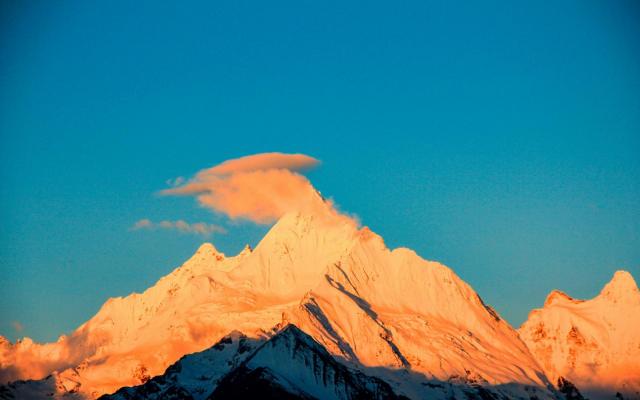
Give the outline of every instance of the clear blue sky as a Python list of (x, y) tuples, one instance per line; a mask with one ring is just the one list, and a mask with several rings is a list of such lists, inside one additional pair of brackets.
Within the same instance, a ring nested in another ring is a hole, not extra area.
[[(308, 174), (315, 186), (384, 237), (389, 247), (408, 246), (424, 257), (448, 264), (516, 327), (531, 309), (541, 305), (550, 289), (559, 288), (577, 297), (593, 297), (616, 269), (625, 268), (640, 279), (640, 4), (634, 1), (486, 2), (295, 2), (203, 2), (180, 6), (174, 2), (3, 2), (0, 17), (0, 333), (12, 339), (26, 335), (39, 340), (52, 340), (88, 319), (108, 297), (143, 290), (192, 254), (203, 238), (167, 230), (130, 232), (129, 227), (140, 218), (201, 221), (225, 225), (230, 232), (210, 238), (220, 250), (235, 254), (246, 242), (255, 244), (268, 228), (245, 223), (232, 225), (186, 198), (157, 197), (167, 180), (239, 156), (268, 151), (299, 152), (321, 159), (324, 165)], [(25, 328), (16, 332), (15, 320)]]

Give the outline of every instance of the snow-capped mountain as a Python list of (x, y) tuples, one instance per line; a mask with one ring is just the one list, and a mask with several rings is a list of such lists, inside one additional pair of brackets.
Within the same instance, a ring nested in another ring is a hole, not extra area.
[[(5, 341), (0, 344), (0, 362), (3, 382), (19, 379), (42, 379), (49, 375), (47, 389), (56, 396), (72, 393), (80, 397), (94, 398), (126, 386), (137, 385), (159, 375), (184, 355), (205, 350), (233, 331), (240, 331), (251, 341), (260, 341), (272, 335), (274, 327), (293, 324), (322, 346), (341, 364), (387, 382), (396, 394), (414, 398), (422, 398), (426, 390), (435, 388), (433, 397), (449, 398), (448, 386), (490, 388), (491, 392), (509, 398), (553, 398), (557, 395), (541, 367), (513, 328), (482, 300), (475, 291), (446, 266), (423, 259), (407, 248), (388, 250), (381, 237), (341, 215), (328, 205), (311, 213), (288, 213), (277, 222), (254, 250), (247, 248), (236, 256), (227, 257), (210, 244), (203, 244), (192, 258), (143, 293), (108, 300), (98, 313), (69, 336), (48, 344), (36, 344), (27, 339), (14, 344)], [(33, 389), (34, 383), (21, 383), (4, 390)]]
[(577, 300), (559, 291), (551, 292), (545, 302), (543, 308), (532, 311), (527, 320), (519, 329), (519, 333), (550, 379), (555, 383), (562, 377), (576, 385), (586, 398), (614, 398), (616, 392), (620, 392), (626, 399), (640, 399), (640, 290), (630, 273), (619, 270), (597, 296), (590, 300)]

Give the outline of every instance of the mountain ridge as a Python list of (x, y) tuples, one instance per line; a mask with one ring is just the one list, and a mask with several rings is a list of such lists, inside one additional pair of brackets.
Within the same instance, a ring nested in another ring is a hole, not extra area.
[(253, 340), (268, 337), (276, 325), (293, 324), (323, 347), (341, 364), (387, 382), (400, 394), (415, 397), (431, 382), (459, 381), (463, 384), (500, 388), (501, 395), (513, 398), (528, 398), (533, 387), (538, 398), (555, 398), (556, 394), (542, 367), (515, 330), (484, 302), (475, 291), (449, 268), (437, 262), (425, 260), (407, 248), (388, 249), (380, 236), (340, 214), (328, 205), (315, 213), (288, 213), (277, 222), (254, 249), (246, 248), (236, 256), (226, 256), (210, 244), (202, 244), (191, 258), (143, 292), (108, 300), (97, 314), (70, 335), (50, 344), (1, 343), (0, 368), (4, 380), (39, 379), (51, 374), (55, 382), (56, 395), (72, 394), (93, 398), (162, 374), (170, 366), (186, 354), (204, 351), (232, 331), (240, 331)]

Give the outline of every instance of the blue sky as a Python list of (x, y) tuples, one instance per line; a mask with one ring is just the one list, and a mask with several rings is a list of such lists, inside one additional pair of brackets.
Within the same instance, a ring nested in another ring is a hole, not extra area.
[(157, 196), (170, 178), (186, 176), (230, 158), (269, 151), (307, 154), (322, 160), (322, 166), (306, 174), (315, 186), (384, 237), (388, 245), (413, 247), (421, 256), (448, 264), (516, 327), (555, 287), (581, 298), (595, 295), (616, 269), (624, 268), (640, 278), (640, 6), (634, 1), (490, 2), (275, 2), (206, 2), (183, 5), (155, 2), (36, 2), (3, 4), (0, 14), (0, 313), (0, 333), (12, 339), (24, 336), (50, 341), (90, 318), (107, 298), (143, 290), (190, 256), (204, 238), (171, 230), (128, 230), (137, 219), (201, 221), (223, 225), (228, 232), (210, 238), (221, 251), (236, 253), (247, 243), (255, 244), (269, 227), (230, 222), (196, 205), (191, 198)]

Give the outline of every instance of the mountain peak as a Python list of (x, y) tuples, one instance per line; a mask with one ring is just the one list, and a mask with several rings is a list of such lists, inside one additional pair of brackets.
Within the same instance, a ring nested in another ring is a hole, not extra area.
[(332, 242), (341, 246), (350, 241), (346, 238), (353, 238), (357, 231), (356, 226), (350, 218), (340, 214), (326, 204), (325, 207), (316, 210), (312, 212), (291, 212), (284, 215), (278, 220), (263, 239), (258, 245), (255, 250), (260, 252), (265, 246), (270, 248), (274, 242), (282, 243), (283, 242), (291, 244), (305, 240), (305, 238), (313, 237), (319, 239), (312, 241), (309, 245), (316, 249), (321, 242), (325, 244)]
[(628, 271), (618, 270), (614, 274), (610, 282), (605, 285), (600, 294), (600, 296), (611, 299), (625, 298), (634, 293), (638, 293), (638, 287), (632, 275)]
[(565, 301), (576, 301), (572, 297), (563, 292), (559, 290), (552, 290), (547, 297), (544, 303), (544, 307), (549, 306), (553, 304)]
[(242, 256), (244, 256), (252, 253), (253, 251), (252, 247), (248, 244), (246, 244), (242, 251), (237, 255)]
[(225, 254), (216, 249), (212, 243), (206, 242), (201, 244), (197, 250), (183, 265), (180, 269), (198, 268), (203, 267), (208, 267), (218, 262), (225, 260)]
[(213, 244), (209, 242), (204, 242), (206, 243), (201, 244), (196, 253), (197, 254), (205, 255), (206, 254), (224, 254), (220, 252), (219, 252)]

